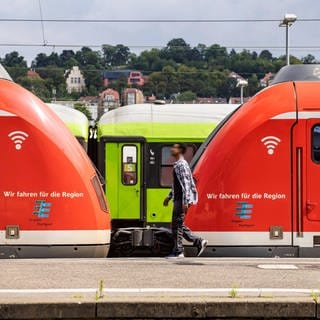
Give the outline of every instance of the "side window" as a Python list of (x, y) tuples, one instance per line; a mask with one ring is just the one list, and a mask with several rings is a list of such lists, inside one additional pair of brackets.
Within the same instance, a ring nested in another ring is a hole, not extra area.
[(122, 183), (125, 185), (135, 185), (137, 182), (137, 147), (132, 145), (124, 145), (122, 149)]
[(312, 158), (315, 163), (320, 164), (320, 124), (318, 124), (314, 126), (312, 130)]
[[(172, 185), (173, 179), (173, 172), (172, 174), (173, 166), (175, 160), (171, 155), (171, 146), (163, 146), (161, 150), (161, 154), (160, 175), (160, 185), (163, 187), (169, 187)], [(190, 163), (191, 160), (195, 153), (196, 149), (195, 145), (188, 145), (187, 148), (186, 152), (184, 156), (186, 160)]]

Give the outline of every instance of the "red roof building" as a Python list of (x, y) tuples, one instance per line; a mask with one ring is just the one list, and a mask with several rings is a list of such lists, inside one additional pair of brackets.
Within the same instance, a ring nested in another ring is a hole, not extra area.
[(27, 77), (33, 79), (39, 79), (41, 78), (39, 74), (35, 71), (31, 69), (27, 71)]

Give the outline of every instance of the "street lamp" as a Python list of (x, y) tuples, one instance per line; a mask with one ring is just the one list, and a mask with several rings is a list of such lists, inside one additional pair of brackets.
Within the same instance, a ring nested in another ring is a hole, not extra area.
[(244, 87), (248, 86), (248, 81), (244, 79), (238, 79), (237, 81), (237, 85), (235, 86), (240, 87), (240, 103), (243, 104), (244, 102), (243, 91), (244, 93)]
[(57, 92), (55, 87), (53, 87), (52, 90), (53, 102), (56, 102), (56, 94)]
[(280, 22), (279, 27), (285, 27), (286, 29), (286, 64), (289, 65), (290, 65), (290, 61), (289, 44), (289, 29), (297, 19), (297, 16), (294, 14), (285, 14), (285, 15), (282, 21)]

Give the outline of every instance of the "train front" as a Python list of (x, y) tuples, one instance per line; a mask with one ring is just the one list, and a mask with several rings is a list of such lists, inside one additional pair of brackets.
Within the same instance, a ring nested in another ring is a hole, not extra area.
[(319, 159), (320, 141), (320, 115), (319, 100), (320, 78), (320, 65), (293, 65), (282, 68), (273, 80), (272, 85), (261, 91), (227, 118), (214, 130), (193, 160), (194, 173), (199, 193), (199, 203), (188, 211), (186, 224), (194, 231), (210, 242), (205, 254), (212, 256), (292, 257), (296, 256), (311, 257), (319, 257), (320, 229), (320, 208), (319, 197), (320, 163)]
[(84, 150), (59, 118), (41, 101), (32, 94), (11, 81), (2, 78), (9, 78), (2, 75), (0, 82), (0, 145), (1, 149), (0, 168), (0, 258), (70, 257), (106, 257), (110, 242), (110, 217), (99, 179)]

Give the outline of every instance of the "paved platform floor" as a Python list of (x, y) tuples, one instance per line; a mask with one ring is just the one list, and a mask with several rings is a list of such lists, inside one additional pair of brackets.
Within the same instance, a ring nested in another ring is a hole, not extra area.
[(198, 318), (235, 318), (239, 317), (254, 318), (265, 317), (310, 318), (314, 319), (320, 316), (320, 259), (280, 259), (190, 258), (179, 260), (169, 260), (157, 258), (133, 258), (129, 259), (64, 259), (0, 260), (0, 319), (15, 319), (84, 318), (88, 319), (99, 318), (109, 319), (120, 318)]
[(160, 293), (162, 288), (168, 288), (188, 292), (205, 290), (221, 288), (238, 288), (257, 289), (261, 288), (294, 289), (320, 289), (320, 259), (286, 259), (276, 258), (272, 259), (198, 258), (188, 258), (176, 260), (169, 260), (158, 258), (133, 258), (129, 259), (59, 259), (9, 260), (0, 260), (0, 294), (7, 293), (6, 289), (14, 289), (18, 291), (22, 289), (56, 289), (61, 290), (76, 289), (96, 289), (102, 280), (106, 289), (122, 292), (131, 289), (139, 290), (157, 288)]

